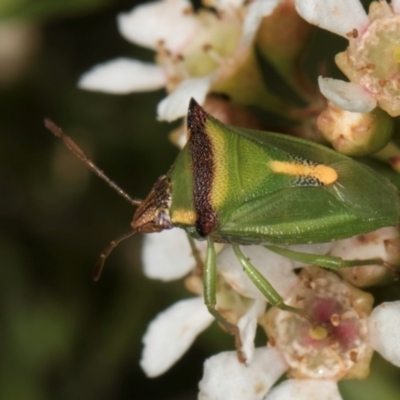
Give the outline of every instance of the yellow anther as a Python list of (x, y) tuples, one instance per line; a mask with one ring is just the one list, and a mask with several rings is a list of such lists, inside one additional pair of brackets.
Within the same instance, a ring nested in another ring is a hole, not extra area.
[(319, 340), (324, 340), (328, 335), (328, 330), (320, 326), (316, 326), (318, 327), (314, 327), (309, 330), (309, 335), (312, 339)]

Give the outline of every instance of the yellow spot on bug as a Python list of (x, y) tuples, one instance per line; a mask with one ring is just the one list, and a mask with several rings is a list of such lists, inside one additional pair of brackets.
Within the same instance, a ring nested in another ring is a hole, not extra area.
[(328, 166), (321, 164), (310, 165), (290, 162), (276, 161), (272, 161), (267, 165), (271, 168), (273, 172), (296, 176), (302, 176), (315, 178), (319, 180), (323, 185), (328, 185), (335, 182), (338, 177), (336, 170)]
[(171, 216), (171, 220), (173, 224), (194, 225), (196, 221), (196, 214), (194, 210), (186, 209), (178, 209), (173, 211)]

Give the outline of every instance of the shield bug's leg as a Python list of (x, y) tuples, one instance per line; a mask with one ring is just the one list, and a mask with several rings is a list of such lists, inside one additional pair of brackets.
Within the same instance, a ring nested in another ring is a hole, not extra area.
[(334, 256), (305, 253), (295, 251), (283, 248), (273, 245), (264, 245), (264, 247), (273, 252), (293, 260), (322, 267), (329, 269), (336, 270), (343, 268), (359, 266), (370, 265), (378, 265), (387, 266), (386, 262), (379, 258), (373, 259), (367, 259), (345, 260), (339, 257)]
[(194, 240), (194, 239), (187, 235), (187, 236), (192, 253), (193, 256), (196, 262), (195, 274), (200, 276), (203, 274), (204, 268), (204, 263), (202, 259), (199, 251)]
[(266, 298), (271, 305), (279, 308), (286, 311), (293, 312), (301, 316), (305, 316), (305, 313), (301, 310), (297, 308), (289, 306), (285, 304), (282, 298), (263, 275), (252, 265), (248, 259), (243, 253), (240, 248), (238, 244), (232, 244), (232, 247), (238, 260), (242, 266), (246, 273), (255, 285), (261, 292)]
[(241, 351), (242, 344), (238, 327), (227, 321), (216, 309), (216, 287), (217, 281), (216, 258), (215, 248), (213, 239), (208, 235), (207, 240), (208, 244), (204, 270), (203, 271), (204, 293), (205, 303), (209, 311), (215, 318), (227, 331), (229, 333), (235, 337), (235, 344), (237, 349), (239, 361), (245, 363), (245, 359)]

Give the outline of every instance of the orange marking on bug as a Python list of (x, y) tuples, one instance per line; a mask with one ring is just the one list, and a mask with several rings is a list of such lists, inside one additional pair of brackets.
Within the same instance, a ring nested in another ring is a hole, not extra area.
[(324, 185), (328, 185), (335, 182), (339, 178), (336, 170), (328, 166), (321, 164), (317, 164), (311, 165), (280, 161), (272, 161), (268, 164), (273, 172), (296, 176), (306, 176), (313, 177), (317, 179)]

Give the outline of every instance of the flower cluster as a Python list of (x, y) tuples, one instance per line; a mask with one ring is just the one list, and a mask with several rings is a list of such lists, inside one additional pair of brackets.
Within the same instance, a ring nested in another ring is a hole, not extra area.
[(160, 120), (171, 121), (186, 115), (189, 98), (195, 98), (199, 103), (203, 103), (208, 92), (222, 91), (240, 103), (262, 105), (276, 102), (275, 107), (279, 107), (279, 101), (261, 84), (261, 72), (256, 62), (253, 43), (257, 29), (264, 15), (268, 15), (280, 0), (253, 2), (246, 11), (241, 3), (232, 2), (209, 4), (218, 8), (218, 14), (204, 9), (196, 13), (188, 0), (170, 0), (145, 4), (137, 7), (129, 13), (119, 15), (118, 23), (121, 34), (134, 43), (156, 51), (155, 64), (122, 58), (101, 64), (82, 76), (79, 83), (80, 88), (115, 93), (125, 93), (158, 89), (164, 87), (170, 93), (158, 106), (157, 114)]
[[(391, 117), (396, 117), (400, 115), (399, 57), (400, 21), (400, 1), (393, 0), (390, 4), (383, 0), (371, 2), (368, 16), (359, 0), (344, 1), (334, 0), (320, 2), (316, 0), (306, 1), (296, 0), (296, 8), (300, 15), (310, 23), (344, 37), (350, 42), (347, 50), (336, 55), (335, 62), (342, 72), (346, 75), (350, 82), (329, 78), (320, 77), (318, 81), (321, 92), (332, 104), (328, 104), (328, 109), (333, 105), (344, 111), (345, 117), (354, 127), (350, 133), (342, 135), (341, 142), (345, 142), (345, 146), (337, 145), (329, 136), (331, 131), (337, 127), (336, 122), (319, 125), (322, 132), (326, 134), (336, 150), (352, 155), (374, 154), (381, 150), (381, 158), (389, 161), (395, 170), (399, 171), (399, 150), (396, 144), (389, 140), (395, 130), (387, 125), (392, 123)], [(361, 117), (355, 125), (351, 114)], [(371, 113), (377, 108), (386, 112)]]
[[(318, 142), (328, 142), (340, 153), (355, 156), (374, 156), (400, 171), (400, 150), (395, 142), (396, 126), (394, 118), (400, 115), (400, 0), (372, 2), (368, 15), (358, 0), (256, 0), (249, 2), (238, 0), (206, 0), (205, 7), (195, 11), (189, 0), (160, 0), (135, 7), (132, 11), (118, 15), (118, 26), (121, 34), (132, 43), (155, 50), (155, 63), (149, 63), (122, 57), (96, 66), (81, 77), (78, 85), (84, 89), (120, 94), (165, 88), (167, 95), (157, 106), (158, 120), (172, 121), (185, 116), (190, 98), (194, 98), (211, 114), (227, 124), (256, 129), (264, 127)], [(289, 246), (289, 251), (319, 255), (325, 260), (369, 260), (365, 264), (339, 269), (337, 274), (279, 254), (261, 246), (241, 246), (241, 250), (289, 307), (285, 310), (270, 304), (243, 269), (234, 248), (228, 243), (217, 246), (217, 312), (239, 330), (239, 349), (212, 356), (205, 364), (199, 399), (309, 399), (316, 391), (320, 398), (341, 399), (336, 383), (341, 379), (367, 378), (373, 350), (392, 363), (400, 367), (400, 301), (382, 303), (373, 308), (374, 298), (365, 290), (373, 285), (391, 282), (397, 277), (396, 267), (400, 262), (400, 237), (397, 227), (387, 227), (376, 231), (335, 242)], [(184, 230), (174, 229), (146, 235), (143, 250), (144, 273), (150, 278), (168, 281), (185, 278), (186, 287), (194, 296), (178, 302), (160, 314), (151, 322), (145, 335), (141, 367), (150, 378), (165, 372), (185, 353), (197, 336), (215, 320), (205, 307), (202, 271), (207, 249), (206, 242), (189, 242)], [(335, 62), (351, 82), (320, 77), (316, 86), (300, 66), (312, 30), (311, 23), (347, 38), (349, 42), (348, 50), (336, 55)], [(302, 106), (276, 91), (265, 73), (263, 63), (268, 64), (278, 78), (300, 98)], [(285, 118), (290, 123), (277, 128), (255, 116), (250, 107), (257, 107)], [(176, 145), (184, 147), (186, 130), (183, 126), (171, 136)], [(257, 329), (262, 329), (267, 335), (266, 346), (256, 348), (254, 342)], [(396, 173), (382, 165), (374, 165), (395, 183), (399, 182)], [(288, 379), (275, 386), (276, 381), (286, 372)]]
[[(236, 351), (221, 353), (206, 361), (203, 379), (200, 383), (200, 399), (262, 399), (268, 393), (267, 399), (283, 398), (308, 399), (311, 392), (325, 393), (335, 399), (341, 399), (335, 382), (342, 379), (367, 377), (372, 354), (374, 349), (395, 365), (400, 366), (400, 349), (396, 338), (400, 333), (400, 301), (382, 304), (374, 309), (371, 315), (373, 296), (355, 287), (368, 287), (374, 283), (393, 278), (393, 273), (384, 267), (369, 265), (344, 269), (342, 273), (346, 282), (333, 273), (295, 262), (259, 246), (242, 247), (243, 252), (284, 298), (287, 304), (306, 309), (310, 315), (308, 320), (273, 307), (266, 312), (268, 304), (263, 296), (246, 275), (229, 245), (225, 245), (219, 252), (217, 258), (220, 277), (226, 285), (218, 291), (218, 304), (228, 319), (236, 322), (240, 330), (243, 343), (242, 350), (246, 358), (245, 364), (239, 362)], [(176, 303), (155, 318), (149, 326), (144, 338), (144, 348), (141, 364), (148, 376), (154, 377), (163, 373), (181, 357), (197, 336), (212, 323), (213, 317), (207, 312), (202, 295), (202, 282), (195, 273), (186, 279), (187, 288), (198, 295)], [(178, 279), (177, 270), (182, 277), (195, 269), (195, 263), (189, 258), (176, 258), (178, 249), (184, 255), (190, 255), (191, 251), (184, 233), (179, 230), (171, 230), (152, 235), (145, 241), (143, 256), (145, 275), (163, 280)], [(340, 256), (347, 259), (359, 255), (370, 258), (381, 258), (389, 263), (398, 263), (400, 258), (399, 246), (400, 238), (397, 228), (384, 228), (370, 234), (325, 244), (295, 246), (296, 250), (312, 253)], [(257, 323), (266, 331), (268, 338), (267, 347), (254, 348), (254, 340)], [(272, 386), (286, 370), (290, 378), (271, 390)], [(302, 272), (296, 276), (295, 269), (302, 266)], [(182, 262), (182, 266), (176, 265), (177, 261)]]

